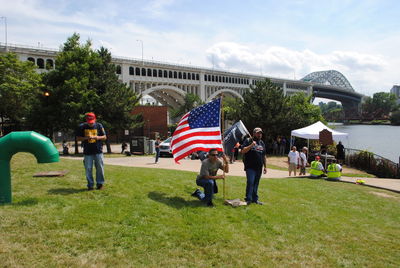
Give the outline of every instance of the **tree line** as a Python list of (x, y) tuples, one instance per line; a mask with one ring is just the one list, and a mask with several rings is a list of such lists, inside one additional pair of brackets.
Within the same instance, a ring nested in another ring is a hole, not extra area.
[(30, 61), (22, 62), (18, 60), (16, 54), (10, 53), (0, 55), (0, 109), (1, 131), (3, 135), (5, 125), (12, 125), (14, 129), (32, 129), (51, 137), (52, 133), (58, 131), (73, 133), (77, 126), (84, 121), (84, 114), (88, 112), (94, 112), (110, 134), (115, 134), (124, 129), (131, 129), (141, 125), (141, 119), (139, 115), (132, 115), (132, 110), (139, 102), (141, 96), (137, 95), (125, 84), (121, 82), (116, 74), (116, 67), (111, 61), (111, 53), (103, 47), (94, 51), (89, 40), (81, 45), (79, 34), (74, 33), (63, 45), (55, 61), (55, 69), (43, 74), (36, 73), (35, 67)]

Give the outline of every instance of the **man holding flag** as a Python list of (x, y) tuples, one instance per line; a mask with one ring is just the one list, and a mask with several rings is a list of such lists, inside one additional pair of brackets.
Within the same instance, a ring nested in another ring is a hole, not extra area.
[(266, 150), (264, 142), (261, 140), (263, 132), (261, 128), (256, 127), (253, 131), (253, 139), (246, 139), (242, 146), (242, 151), (241, 151), (244, 156), (244, 167), (246, 174), (247, 179), (246, 190), (246, 195), (245, 200), (249, 206), (252, 202), (263, 206), (263, 202), (258, 200), (258, 189), (259, 183), (262, 173), (267, 174), (266, 161)]
[(213, 194), (218, 192), (218, 188), (216, 182), (217, 179), (225, 179), (225, 175), (217, 175), (218, 168), (224, 171), (224, 173), (229, 173), (229, 167), (227, 158), (225, 154), (222, 155), (223, 163), (218, 157), (218, 150), (214, 148), (209, 151), (207, 159), (203, 160), (201, 166), (200, 173), (197, 177), (196, 184), (204, 188), (204, 193), (197, 189), (195, 191), (192, 196), (196, 197), (207, 204), (207, 206), (213, 207), (214, 205), (212, 201)]
[(204, 187), (205, 193), (202, 193), (198, 188), (192, 195), (206, 202), (208, 206), (213, 206), (212, 200), (213, 194), (217, 192), (216, 179), (224, 179), (224, 175), (216, 176), (218, 169), (228, 172), (227, 156), (223, 155), (224, 164), (218, 158), (218, 153), (223, 151), (221, 139), (220, 119), (221, 109), (221, 98), (215, 100), (194, 109), (185, 114), (180, 120), (171, 140), (171, 147), (174, 159), (177, 164), (180, 160), (194, 152), (199, 151), (209, 151), (208, 158), (203, 161), (200, 173), (196, 181), (197, 185)]

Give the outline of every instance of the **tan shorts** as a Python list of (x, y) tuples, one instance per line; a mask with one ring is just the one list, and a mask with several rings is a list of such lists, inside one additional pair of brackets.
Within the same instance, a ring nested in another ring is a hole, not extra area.
[(298, 166), (294, 163), (289, 163), (289, 170), (290, 172), (293, 171), (295, 172), (297, 167)]

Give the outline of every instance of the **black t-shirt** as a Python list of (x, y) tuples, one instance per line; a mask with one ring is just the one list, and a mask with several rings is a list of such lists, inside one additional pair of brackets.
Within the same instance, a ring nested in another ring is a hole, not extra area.
[[(77, 130), (76, 135), (76, 136), (81, 137), (98, 136), (102, 136), (106, 135), (105, 131), (101, 123), (94, 123), (93, 127), (90, 127), (88, 123), (84, 123), (80, 124)], [(97, 154), (102, 153), (102, 150), (103, 144), (101, 140), (89, 139), (87, 140), (82, 141), (84, 149), (84, 154), (88, 155), (93, 154)]]
[[(257, 145), (253, 147), (245, 154), (244, 155), (244, 169), (246, 170), (247, 168), (254, 169), (259, 170), (257, 169), (262, 169), (263, 165), (263, 161), (266, 154), (266, 150), (264, 142), (261, 140), (257, 141), (256, 140)], [(246, 139), (241, 147), (242, 149), (245, 147), (249, 146), (253, 141), (249, 139)]]

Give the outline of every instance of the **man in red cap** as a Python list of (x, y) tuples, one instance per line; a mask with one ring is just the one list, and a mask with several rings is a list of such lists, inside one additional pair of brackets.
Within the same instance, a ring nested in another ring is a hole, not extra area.
[(325, 171), (323, 166), (321, 162), (320, 161), (320, 156), (316, 156), (314, 161), (311, 162), (310, 175), (311, 178), (319, 178), (323, 176), (324, 176)]
[(93, 162), (96, 168), (96, 188), (100, 190), (103, 188), (104, 180), (104, 173), (103, 154), (102, 149), (103, 145), (102, 141), (107, 139), (103, 124), (96, 122), (96, 115), (92, 112), (90, 112), (85, 115), (86, 119), (86, 123), (80, 124), (76, 132), (77, 140), (82, 142), (84, 150), (84, 165), (86, 173), (87, 184), (88, 190), (94, 190), (93, 169)]

